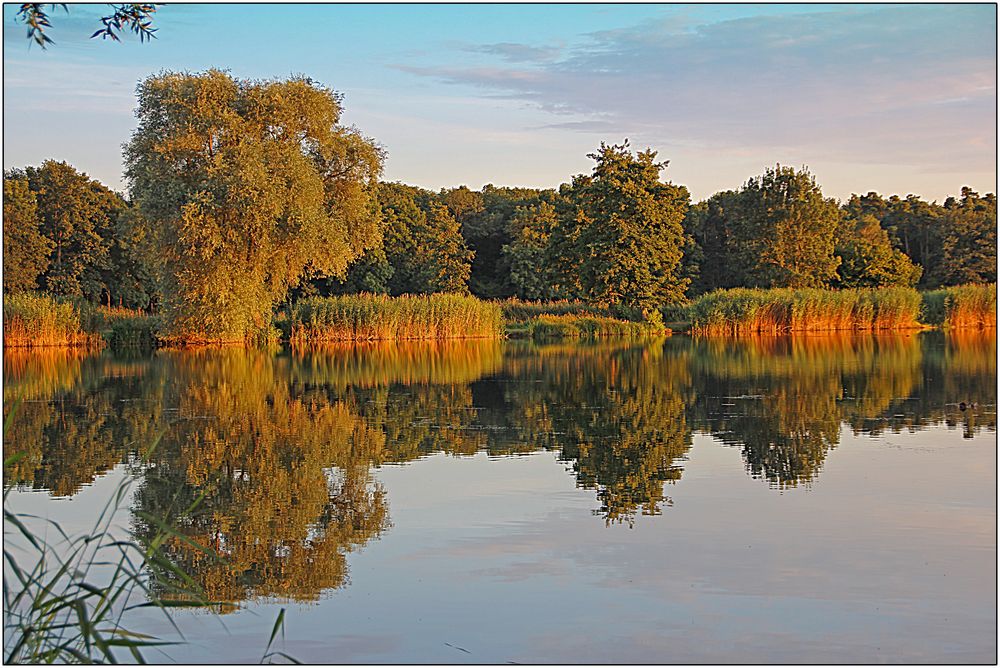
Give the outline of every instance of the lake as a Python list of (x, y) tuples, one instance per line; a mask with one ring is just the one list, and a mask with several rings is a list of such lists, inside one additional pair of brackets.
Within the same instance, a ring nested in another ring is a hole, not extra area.
[[(491, 341), (349, 345), (305, 352), (222, 349), (128, 354), (5, 350), (4, 359), (5, 454), (24, 452), (7, 481), (18, 481), (6, 507), (56, 520), (69, 531), (85, 532), (120, 483), (133, 480), (114, 520), (122, 533), (146, 543), (156, 535), (155, 516), (190, 541), (168, 540), (165, 555), (223, 606), (220, 614), (180, 609), (173, 614), (188, 643), (163, 650), (180, 662), (255, 662), (261, 657), (279, 609), (286, 608), (284, 651), (303, 662), (400, 663), (753, 663), (995, 663), (997, 659), (996, 506), (996, 341), (994, 332), (925, 333), (706, 339), (677, 336), (657, 341), (541, 344)], [(176, 638), (159, 613), (139, 609), (130, 628)], [(210, 560), (194, 543), (223, 558)]]

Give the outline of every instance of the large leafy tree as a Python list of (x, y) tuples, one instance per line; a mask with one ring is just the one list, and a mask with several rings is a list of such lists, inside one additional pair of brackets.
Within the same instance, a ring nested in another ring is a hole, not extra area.
[(3, 290), (9, 294), (38, 288), (37, 279), (47, 266), (52, 243), (40, 233), (36, 198), (23, 174), (11, 173), (4, 178), (3, 216)]
[(415, 277), (421, 292), (434, 293), (440, 292), (457, 293), (469, 293), (468, 285), (474, 253), (468, 249), (461, 235), (459, 224), (447, 207), (441, 204), (431, 204), (423, 225), (416, 228), (416, 235), (419, 241), (417, 249), (418, 266)]
[(165, 73), (148, 78), (138, 86), (138, 127), (125, 149), (125, 174), (133, 200), (147, 226), (146, 237), (163, 297), (170, 335), (236, 340), (268, 324), (273, 307), (304, 274), (343, 276), (349, 263), (379, 243), (380, 226), (372, 202), (383, 159), (382, 150), (355, 130), (340, 125), (341, 96), (305, 77), (281, 81), (236, 80), (224, 72), (212, 70), (200, 74)]
[(39, 167), (26, 167), (25, 172), (30, 188), (36, 195), (42, 232), (52, 243), (49, 266), (42, 278), (43, 287), (54, 294), (86, 297), (97, 302), (108, 290), (106, 273), (110, 268), (109, 249), (113, 242), (118, 218), (127, 206), (121, 196), (64, 162), (48, 160)]
[(591, 175), (578, 175), (563, 193), (569, 208), (562, 218), (559, 232), (553, 235), (552, 251), (562, 258), (561, 272), (568, 282), (571, 272), (579, 275), (580, 296), (589, 301), (645, 311), (683, 299), (687, 281), (681, 277), (681, 264), (684, 242), (682, 222), (689, 204), (689, 193), (685, 187), (660, 181), (660, 173), (668, 163), (656, 161), (656, 152), (649, 150), (633, 154), (626, 143), (619, 145), (602, 144), (598, 152), (588, 155), (597, 162)]
[(739, 193), (739, 201), (731, 223), (730, 247), (740, 248), (741, 264), (749, 268), (743, 279), (744, 285), (763, 287), (817, 287), (825, 285), (835, 277), (839, 261), (834, 252), (835, 234), (841, 222), (841, 212), (835, 200), (824, 198), (813, 176), (807, 171), (778, 165), (773, 169), (767, 169), (763, 175), (749, 179)]
[(996, 197), (990, 193), (982, 197), (968, 188), (963, 188), (961, 198), (948, 198), (943, 205), (925, 201), (912, 194), (902, 198), (894, 195), (885, 199), (873, 192), (860, 196), (854, 195), (844, 206), (847, 217), (859, 220), (866, 216), (876, 218), (887, 233), (894, 248), (902, 252), (914, 263), (923, 268), (919, 286), (931, 288), (945, 285), (996, 280)]

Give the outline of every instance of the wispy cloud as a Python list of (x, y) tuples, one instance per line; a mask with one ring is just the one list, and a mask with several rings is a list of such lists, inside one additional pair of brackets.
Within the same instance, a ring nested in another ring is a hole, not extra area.
[(505, 43), (480, 46), (477, 51), (496, 55), (503, 61), (491, 66), (397, 66), (403, 71), (449, 83), (475, 87), (531, 103), (555, 114), (574, 114), (575, 120), (551, 125), (588, 132), (616, 129), (654, 141), (692, 143), (713, 151), (759, 149), (777, 154), (786, 147), (811, 158), (950, 168), (973, 163), (979, 168), (995, 162), (996, 8), (988, 5), (915, 5), (874, 8), (851, 6), (805, 14), (749, 17), (684, 28), (675, 21), (654, 21), (626, 29), (593, 33), (585, 45), (550, 53), (541, 47)]
[(499, 56), (509, 62), (537, 62), (541, 63), (554, 61), (559, 57), (563, 50), (561, 46), (535, 46), (524, 44), (506, 42), (493, 44), (466, 46), (465, 51)]
[(126, 66), (101, 65), (83, 62), (49, 61), (38, 58), (31, 60), (4, 59), (4, 90), (9, 108), (34, 111), (89, 112), (131, 116), (135, 101), (135, 87), (142, 75), (142, 71)]

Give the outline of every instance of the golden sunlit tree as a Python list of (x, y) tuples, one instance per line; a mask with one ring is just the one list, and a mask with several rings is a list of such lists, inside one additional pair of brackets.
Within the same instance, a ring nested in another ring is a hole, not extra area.
[(148, 251), (164, 300), (168, 336), (237, 341), (268, 327), (272, 309), (304, 274), (343, 276), (349, 263), (380, 242), (379, 220), (374, 203), (374, 192), (384, 156), (381, 149), (354, 129), (340, 125), (341, 95), (302, 76), (285, 81), (236, 80), (222, 71), (211, 70), (201, 74), (163, 73), (146, 79), (138, 86), (137, 128), (125, 149), (125, 176), (139, 214), (136, 223), (145, 226)]

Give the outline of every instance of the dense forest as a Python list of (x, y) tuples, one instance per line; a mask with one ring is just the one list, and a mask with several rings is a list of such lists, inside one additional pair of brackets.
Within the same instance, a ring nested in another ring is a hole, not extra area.
[(390, 294), (467, 293), (481, 298), (572, 299), (642, 315), (722, 287), (937, 287), (996, 280), (996, 197), (967, 189), (941, 203), (869, 192), (841, 202), (825, 197), (809, 170), (777, 165), (736, 188), (693, 203), (686, 187), (664, 180), (665, 163), (651, 150), (634, 152), (627, 143), (600, 146), (591, 156), (594, 168), (555, 189), (459, 186), (437, 192), (380, 180), (386, 150), (357, 130), (340, 124), (341, 96), (305, 77), (281, 81), (237, 80), (218, 70), (199, 74), (163, 73), (138, 85), (137, 127), (123, 155), (128, 194), (115, 193), (69, 164), (54, 160), (4, 173), (4, 293), (34, 291), (163, 313), (172, 331), (241, 336), (268, 325), (276, 308), (308, 296), (364, 292)]

